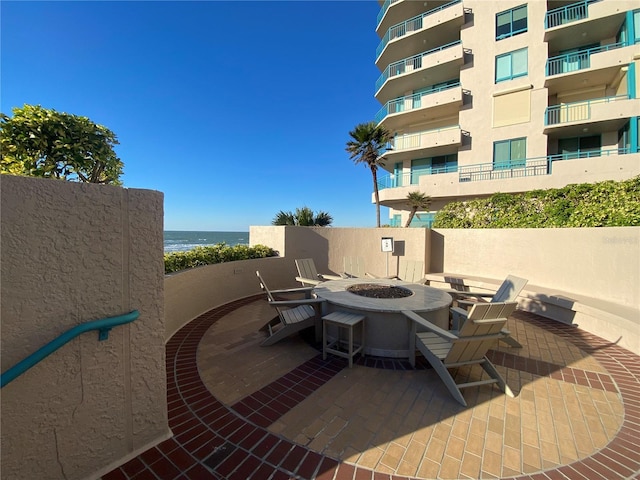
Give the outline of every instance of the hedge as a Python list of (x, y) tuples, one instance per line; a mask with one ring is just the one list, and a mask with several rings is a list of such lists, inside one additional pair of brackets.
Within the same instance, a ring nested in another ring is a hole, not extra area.
[(624, 181), (605, 181), (592, 184), (572, 184), (559, 189), (535, 190), (519, 194), (494, 193), (490, 198), (449, 203), (435, 215), (433, 228), (542, 228), (640, 226), (640, 176)]
[(245, 245), (241, 245), (229, 246), (223, 242), (212, 246), (206, 246), (196, 247), (188, 251), (164, 253), (165, 274), (200, 266), (242, 260), (278, 256), (278, 252), (269, 247), (262, 245), (256, 245), (252, 247)]

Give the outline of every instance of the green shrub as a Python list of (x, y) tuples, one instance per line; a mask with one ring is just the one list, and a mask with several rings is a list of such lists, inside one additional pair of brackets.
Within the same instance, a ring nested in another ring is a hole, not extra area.
[(278, 252), (269, 247), (262, 245), (256, 245), (252, 247), (245, 245), (230, 246), (224, 243), (220, 243), (212, 246), (206, 246), (196, 247), (192, 250), (181, 252), (164, 253), (165, 274), (205, 265), (221, 263), (242, 260), (278, 256)]
[(593, 184), (573, 184), (559, 189), (535, 190), (520, 194), (495, 193), (489, 198), (449, 203), (436, 214), (433, 228), (542, 228), (640, 226), (640, 176), (624, 181), (605, 181)]

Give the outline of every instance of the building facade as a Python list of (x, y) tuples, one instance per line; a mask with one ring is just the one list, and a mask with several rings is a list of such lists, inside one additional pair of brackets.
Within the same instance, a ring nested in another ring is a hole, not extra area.
[(411, 226), (430, 226), (435, 212), (449, 202), (489, 196), (495, 192), (510, 193), (562, 187), (568, 184), (628, 179), (640, 174), (639, 124), (640, 108), (640, 10), (635, 0), (584, 0), (576, 3), (550, 0), (520, 1), (453, 0), (447, 1), (386, 0), (381, 4), (376, 30), (381, 39), (376, 52), (376, 64), (381, 72), (375, 87), (375, 96), (382, 105), (374, 120), (391, 132), (393, 137), (382, 157), (379, 178), (380, 204), (390, 208), (390, 225), (403, 226), (409, 214), (406, 194), (417, 190), (432, 197), (431, 212), (418, 213)]

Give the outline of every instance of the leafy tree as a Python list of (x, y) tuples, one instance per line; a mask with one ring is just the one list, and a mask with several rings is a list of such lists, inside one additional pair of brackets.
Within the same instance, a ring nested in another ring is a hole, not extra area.
[(88, 118), (59, 112), (39, 106), (25, 105), (21, 108), (13, 108), (13, 118), (0, 112), (0, 173), (56, 178), (74, 181), (109, 184), (120, 184), (119, 178), (122, 174), (123, 164), (112, 148), (119, 143), (115, 134), (104, 126), (96, 124)]
[(430, 206), (431, 202), (431, 198), (428, 196), (418, 191), (412, 191), (414, 192), (409, 192), (406, 198), (411, 210), (407, 221), (405, 227), (409, 227), (411, 222), (415, 215), (418, 210), (425, 210)]
[(353, 138), (346, 143), (346, 150), (350, 155), (350, 159), (357, 163), (363, 163), (370, 168), (372, 174), (374, 191), (376, 208), (376, 226), (380, 228), (380, 207), (377, 177), (377, 169), (380, 164), (380, 153), (390, 139), (391, 133), (382, 127), (378, 127), (375, 122), (358, 124), (349, 134)]
[(282, 210), (277, 213), (272, 222), (272, 225), (307, 226), (320, 226), (322, 227), (331, 225), (333, 219), (328, 213), (321, 211), (314, 214), (314, 212), (306, 206), (301, 208), (296, 209), (295, 213), (282, 211)]

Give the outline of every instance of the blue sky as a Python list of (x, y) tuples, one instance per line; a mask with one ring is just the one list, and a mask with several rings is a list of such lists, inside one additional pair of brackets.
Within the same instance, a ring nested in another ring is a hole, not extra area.
[[(1, 1), (1, 111), (8, 114), (13, 107), (34, 103), (63, 112), (86, 116), (116, 132), (120, 143), (115, 150), (125, 164), (123, 182), (126, 187), (159, 190), (165, 194), (165, 230), (247, 231), (250, 225), (268, 225), (278, 211), (305, 206), (332, 214), (335, 226), (375, 226), (375, 206), (371, 203), (372, 183), (370, 171), (363, 165), (355, 165), (344, 151), (349, 132), (356, 124), (372, 120), (380, 105), (372, 95), (379, 72), (374, 65), (376, 43), (375, 24), (379, 7), (377, 1), (342, 1), (80, 2), (15, 2)], [(383, 224), (388, 212), (382, 211)]]

